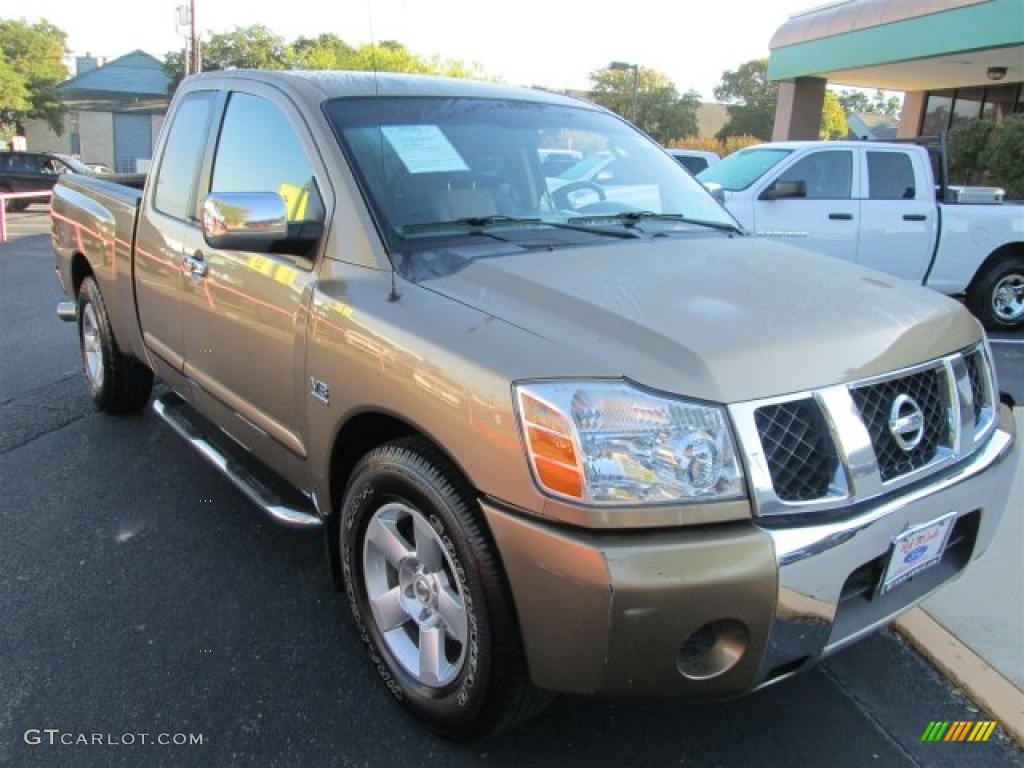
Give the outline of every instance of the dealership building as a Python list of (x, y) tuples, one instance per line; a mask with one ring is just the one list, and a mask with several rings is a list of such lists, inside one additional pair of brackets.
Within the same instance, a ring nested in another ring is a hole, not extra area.
[(773, 139), (817, 139), (826, 85), (831, 84), (906, 92), (898, 133), (900, 137), (935, 136), (966, 121), (981, 119), (998, 120), (1013, 113), (1024, 113), (1024, 0), (843, 0), (796, 14), (778, 29), (771, 40), (768, 77), (780, 84)]

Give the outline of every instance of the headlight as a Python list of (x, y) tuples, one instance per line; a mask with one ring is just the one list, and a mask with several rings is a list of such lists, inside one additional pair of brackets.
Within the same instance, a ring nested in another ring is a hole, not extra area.
[(621, 381), (547, 381), (516, 384), (515, 388), (518, 417), (534, 476), (545, 492), (590, 504), (618, 504), (629, 505), (736, 499), (745, 496), (742, 472), (723, 408), (652, 393)]

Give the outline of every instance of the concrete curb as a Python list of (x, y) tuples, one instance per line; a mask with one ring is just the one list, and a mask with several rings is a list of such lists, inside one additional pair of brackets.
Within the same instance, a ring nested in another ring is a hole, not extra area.
[(966, 695), (998, 723), (997, 731), (1000, 729), (1024, 749), (1024, 693), (964, 644), (921, 608), (914, 608), (894, 623), (894, 628), (910, 642), (912, 646), (950, 680), (963, 690)]

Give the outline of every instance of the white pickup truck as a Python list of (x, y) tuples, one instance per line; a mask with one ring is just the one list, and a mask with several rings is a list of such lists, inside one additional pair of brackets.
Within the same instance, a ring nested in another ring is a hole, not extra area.
[(747, 230), (758, 235), (786, 241), (917, 282), (948, 295), (965, 297), (967, 305), (989, 330), (1016, 330), (1024, 328), (1024, 204), (952, 204), (944, 186), (937, 187), (928, 149), (914, 144), (810, 141), (767, 143), (736, 152), (698, 175)]

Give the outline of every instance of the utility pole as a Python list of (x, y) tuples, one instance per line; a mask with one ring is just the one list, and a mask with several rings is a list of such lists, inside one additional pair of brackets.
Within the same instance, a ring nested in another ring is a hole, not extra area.
[(194, 0), (191, 0), (192, 6), (181, 4), (176, 7), (176, 31), (184, 37), (184, 47), (182, 64), (184, 77), (189, 76), (194, 70)]
[(202, 71), (202, 63), (200, 42), (196, 33), (196, 0), (190, 0), (190, 38), (192, 62), (191, 69), (192, 73), (198, 73)]

